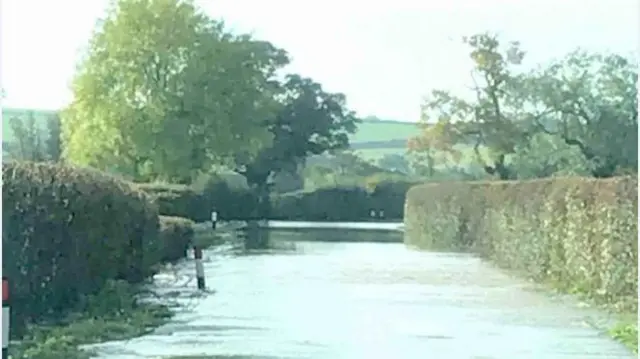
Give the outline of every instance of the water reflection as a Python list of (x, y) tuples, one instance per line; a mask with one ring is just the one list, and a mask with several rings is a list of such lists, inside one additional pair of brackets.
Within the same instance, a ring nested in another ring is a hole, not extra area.
[(262, 228), (258, 222), (249, 222), (247, 227), (238, 231), (236, 236), (229, 237), (232, 242), (232, 255), (239, 256), (263, 255), (292, 253), (296, 252), (296, 244), (289, 240), (273, 235), (272, 231), (268, 229)]
[(248, 223), (246, 227), (237, 231), (235, 236), (229, 237), (228, 241), (231, 245), (233, 254), (238, 256), (247, 255), (282, 254), (290, 254), (303, 251), (304, 247), (300, 242), (338, 242), (351, 243), (355, 242), (364, 243), (368, 242), (375, 243), (399, 243), (403, 241), (403, 233), (399, 231), (374, 231), (367, 229), (323, 228), (314, 228), (310, 229), (300, 228), (265, 228), (263, 223), (254, 221)]
[(403, 233), (398, 231), (391, 231), (379, 232), (368, 230), (344, 229), (326, 229), (322, 228), (314, 229), (300, 229), (293, 228), (289, 229), (269, 229), (278, 239), (292, 241), (336, 242), (352, 243), (353, 242), (368, 243), (401, 243), (403, 240)]

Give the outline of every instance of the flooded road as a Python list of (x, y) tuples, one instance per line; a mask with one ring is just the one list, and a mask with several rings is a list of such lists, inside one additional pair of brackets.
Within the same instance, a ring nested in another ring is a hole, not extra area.
[[(126, 341), (97, 345), (101, 357), (117, 359), (158, 358), (208, 358), (265, 359), (287, 358), (340, 359), (402, 358), (485, 359), (634, 358), (627, 350), (585, 324), (593, 313), (551, 298), (470, 255), (411, 251), (403, 246), (401, 232), (315, 229), (298, 230), (280, 229), (260, 230), (254, 243), (267, 243), (268, 250), (246, 242), (240, 245), (235, 242), (204, 251), (207, 285), (214, 293), (195, 296), (194, 262), (188, 261), (178, 264), (173, 272), (157, 276), (158, 288), (166, 296), (173, 296), (182, 305), (172, 322), (147, 336)], [(348, 237), (353, 242), (337, 242)]]

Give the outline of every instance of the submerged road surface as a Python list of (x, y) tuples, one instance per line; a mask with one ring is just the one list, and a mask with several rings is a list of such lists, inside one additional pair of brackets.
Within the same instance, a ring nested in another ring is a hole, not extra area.
[(339, 359), (405, 358), (464, 359), (595, 359), (634, 358), (625, 348), (584, 323), (594, 314), (536, 291), (523, 281), (511, 277), (470, 255), (411, 251), (400, 243), (336, 242), (330, 240), (348, 235), (356, 240), (392, 241), (401, 239), (402, 233), (389, 231), (313, 230), (296, 231), (276, 229), (260, 234), (268, 237), (269, 250), (253, 250), (230, 246), (204, 251), (207, 285), (216, 292), (194, 299), (195, 281), (181, 287), (178, 282), (193, 279), (194, 264), (190, 261), (177, 265), (175, 273), (158, 276), (158, 291), (175, 295), (184, 306), (171, 323), (146, 336), (124, 342), (113, 342), (95, 346), (102, 357), (116, 359), (163, 358), (206, 358), (265, 359), (288, 358)]

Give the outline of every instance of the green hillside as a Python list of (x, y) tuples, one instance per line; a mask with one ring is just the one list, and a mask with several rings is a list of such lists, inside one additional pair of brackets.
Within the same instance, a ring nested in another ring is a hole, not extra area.
[[(416, 123), (373, 119), (365, 119), (359, 125), (356, 133), (350, 136), (350, 142), (354, 148), (362, 157), (367, 159), (376, 160), (386, 154), (404, 154), (406, 150), (406, 141), (411, 137), (415, 136), (419, 133), (419, 129)], [(3, 128), (3, 142), (12, 142), (14, 139), (14, 134), (10, 125), (10, 119), (17, 117), (24, 120), (28, 117), (30, 112), (34, 115), (39, 126), (46, 131), (46, 121), (57, 111), (47, 110), (38, 110), (11, 108), (2, 108)]]
[(359, 124), (357, 132), (349, 137), (352, 144), (377, 141), (387, 141), (397, 139), (405, 139), (415, 136), (419, 133), (419, 129), (416, 123), (410, 122), (404, 122), (384, 120), (363, 120), (363, 122)]
[(404, 155), (406, 152), (406, 143), (408, 139), (419, 134), (420, 130), (417, 123), (386, 120), (375, 120), (365, 119), (359, 124), (357, 132), (350, 136), (350, 142), (355, 152), (363, 158), (369, 160), (375, 161), (388, 154), (397, 154)]

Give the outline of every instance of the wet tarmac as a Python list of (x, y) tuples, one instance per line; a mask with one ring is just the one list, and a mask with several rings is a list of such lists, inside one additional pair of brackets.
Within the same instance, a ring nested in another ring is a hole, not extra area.
[[(204, 251), (206, 278), (210, 293), (198, 293), (195, 288), (194, 263), (188, 259), (156, 277), (156, 290), (166, 298), (172, 298), (180, 305), (173, 321), (149, 335), (127, 341), (106, 343), (94, 347), (103, 358), (122, 359), (160, 358), (197, 358), (274, 359), (278, 358), (349, 359), (398, 358), (489, 359), (592, 359), (634, 358), (632, 354), (623, 347), (587, 324), (600, 314), (548, 295), (528, 283), (507, 274), (469, 254), (419, 252), (407, 248), (400, 242), (403, 233), (396, 231), (372, 231), (370, 222), (364, 230), (290, 229), (260, 230), (258, 242), (264, 246), (230, 243)], [(347, 243), (331, 239), (347, 236), (358, 239)]]

